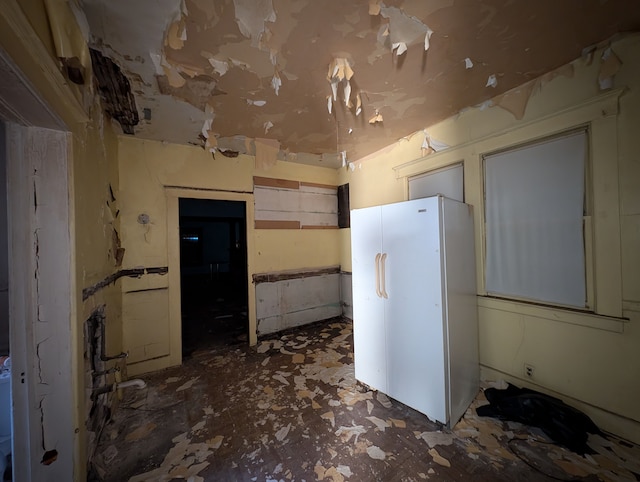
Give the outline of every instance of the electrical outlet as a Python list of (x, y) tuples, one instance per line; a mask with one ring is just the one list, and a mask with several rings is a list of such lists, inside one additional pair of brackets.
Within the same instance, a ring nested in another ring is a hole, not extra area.
[(535, 370), (533, 366), (529, 364), (525, 363), (524, 366), (524, 373), (527, 378), (533, 378), (534, 374), (534, 370)]

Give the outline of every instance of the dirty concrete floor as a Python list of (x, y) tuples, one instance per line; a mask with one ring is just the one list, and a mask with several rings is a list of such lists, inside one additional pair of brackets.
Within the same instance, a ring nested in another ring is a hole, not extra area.
[(561, 480), (605, 481), (640, 480), (640, 448), (615, 439), (595, 436), (588, 441), (596, 453), (582, 457), (547, 442), (542, 435), (521, 425), (476, 416), (474, 407), (486, 403), (482, 392), (453, 431), (448, 431), (419, 413), (357, 382), (354, 378), (351, 322), (337, 318), (260, 342), (256, 347), (239, 344), (196, 351), (183, 365), (145, 376), (147, 389), (128, 389), (120, 406), (104, 430), (94, 460), (94, 472), (99, 480), (110, 481), (301, 481), (413, 481), (426, 480), (451, 481), (528, 481)]

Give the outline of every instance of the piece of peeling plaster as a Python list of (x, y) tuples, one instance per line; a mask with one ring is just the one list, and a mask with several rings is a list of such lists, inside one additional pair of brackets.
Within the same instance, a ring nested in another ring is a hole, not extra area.
[(465, 68), (467, 69), (471, 69), (473, 66), (474, 65), (471, 59), (469, 58), (465, 58), (464, 60), (465, 64)]
[(485, 87), (491, 87), (495, 88), (497, 85), (497, 79), (495, 75), (496, 74), (491, 74), (488, 78), (487, 82)]
[(603, 53), (601, 57), (601, 62), (598, 79), (600, 90), (605, 90), (613, 87), (613, 82), (614, 76), (618, 73), (623, 63), (611, 48), (607, 48)]
[(282, 81), (280, 76), (276, 70), (272, 79), (271, 84), (277, 96), (278, 94), (279, 96), (279, 90), (282, 84)]
[(375, 114), (372, 118), (369, 119), (369, 123), (371, 124), (382, 123), (383, 121), (383, 116), (377, 110)]
[(176, 389), (176, 392), (184, 391), (185, 390), (190, 389), (193, 385), (200, 377), (199, 376), (191, 378), (189, 381), (188, 381)]
[(275, 433), (275, 436), (278, 441), (283, 441), (287, 436), (288, 435), (291, 428), (291, 424), (289, 423), (288, 425), (281, 428)]
[(450, 467), (451, 465), (449, 461), (445, 458), (441, 456), (435, 448), (431, 448), (428, 452), (432, 457), (434, 461), (438, 464), (446, 467)]
[(376, 446), (371, 446), (367, 448), (367, 454), (373, 459), (381, 460), (385, 460), (386, 456), (386, 453), (378, 447)]
[(407, 51), (407, 46), (405, 42), (398, 42), (392, 44), (392, 50), (395, 51), (397, 56), (399, 56), (403, 54)]
[(229, 64), (227, 61), (219, 60), (211, 56), (207, 56), (207, 59), (214, 70), (218, 75), (222, 76), (226, 74), (229, 69)]
[(429, 49), (430, 45), (430, 39), (433, 33), (433, 31), (429, 28), (427, 26), (427, 31), (425, 35), (424, 46), (424, 50), (426, 51)]

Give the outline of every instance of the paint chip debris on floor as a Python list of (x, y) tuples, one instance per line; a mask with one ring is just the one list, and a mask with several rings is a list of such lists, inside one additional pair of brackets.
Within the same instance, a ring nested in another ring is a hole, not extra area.
[(448, 430), (421, 414), (355, 381), (354, 373), (351, 323), (344, 319), (336, 319), (298, 329), (258, 343), (256, 347), (237, 345), (197, 351), (181, 366), (144, 376), (148, 388), (128, 392), (103, 432), (92, 465), (92, 479), (109, 482), (216, 481), (418, 481), (422, 480), (453, 481), (542, 481), (546, 480), (623, 481), (640, 480), (640, 447), (612, 437), (592, 436), (588, 442), (594, 453), (581, 456), (549, 442), (542, 433), (513, 422), (505, 422), (477, 416), (474, 408), (487, 403), (482, 391), (454, 430)]

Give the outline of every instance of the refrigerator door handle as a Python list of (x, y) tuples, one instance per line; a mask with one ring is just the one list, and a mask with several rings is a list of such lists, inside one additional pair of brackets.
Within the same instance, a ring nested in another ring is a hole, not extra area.
[(386, 300), (388, 297), (388, 295), (386, 291), (386, 273), (385, 273), (387, 253), (383, 253), (381, 256), (380, 260), (381, 268), (381, 272), (380, 276), (382, 281), (381, 286), (381, 294)]
[(376, 295), (380, 298), (382, 298), (382, 294), (380, 290), (380, 263), (381, 253), (377, 253), (375, 257), (375, 285)]

